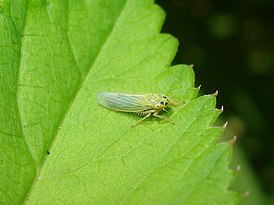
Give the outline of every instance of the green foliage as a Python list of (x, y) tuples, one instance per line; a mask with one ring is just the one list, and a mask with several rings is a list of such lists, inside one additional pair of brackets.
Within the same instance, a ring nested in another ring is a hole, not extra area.
[(261, 204), (268, 205), (273, 204), (268, 199), (266, 194), (262, 192), (260, 188), (260, 184), (258, 182), (257, 176), (252, 169), (252, 167), (247, 163), (248, 161), (246, 156), (239, 146), (235, 146), (234, 149), (234, 153), (232, 162), (234, 167), (241, 165), (240, 166), (239, 174), (236, 177), (235, 182), (232, 187), (233, 189), (246, 194), (247, 195), (243, 201), (242, 201), (241, 205), (263, 205)]
[[(171, 36), (159, 33), (164, 17), (163, 11), (149, 0), (107, 1), (100, 0), (94, 1), (0, 1), (0, 81), (0, 122), (0, 167), (1, 171), (0, 182), (1, 204), (80, 204), (156, 204), (233, 204), (239, 201), (239, 194), (226, 190), (233, 176), (228, 167), (231, 153), (229, 144), (215, 144), (223, 129), (211, 126), (221, 112), (215, 108), (215, 95), (207, 95), (197, 98), (198, 89), (194, 87), (194, 74), (191, 66), (181, 65), (169, 67), (176, 51), (177, 41)], [(176, 122), (174, 126), (156, 119), (150, 119), (132, 129), (131, 126), (140, 118), (128, 114), (113, 112), (99, 106), (94, 99), (97, 91), (151, 92), (167, 94), (182, 104), (166, 113)]]

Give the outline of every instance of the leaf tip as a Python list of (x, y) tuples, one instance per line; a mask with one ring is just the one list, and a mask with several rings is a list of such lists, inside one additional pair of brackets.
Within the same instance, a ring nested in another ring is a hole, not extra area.
[(216, 97), (218, 96), (218, 90), (216, 90), (212, 95)]
[(237, 136), (235, 136), (230, 140), (229, 139), (228, 144), (233, 145), (234, 145), (237, 139)]
[(220, 109), (222, 113), (224, 110), (224, 106), (222, 105)]
[[(223, 113), (224, 109), (224, 108), (223, 104), (219, 110), (217, 107), (217, 110), (221, 113), (219, 114)], [(227, 125), (227, 122), (226, 123)]]
[(238, 164), (235, 170), (237, 174), (238, 173), (239, 173), (241, 169), (241, 166), (239, 165)]
[(227, 128), (228, 124), (228, 122), (225, 122), (223, 126), (221, 127), (225, 130)]
[(241, 166), (238, 164), (237, 166), (232, 169), (233, 173), (237, 175), (238, 174), (239, 174), (241, 170)]
[(243, 197), (246, 198), (250, 195), (250, 191), (248, 190), (243, 193), (242, 194)]

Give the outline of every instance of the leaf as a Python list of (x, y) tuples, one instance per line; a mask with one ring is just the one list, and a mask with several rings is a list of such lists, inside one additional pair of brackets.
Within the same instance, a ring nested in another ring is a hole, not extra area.
[[(0, 132), (1, 204), (80, 204), (155, 204), (219, 204), (225, 201), (229, 204), (236, 204), (239, 200), (239, 194), (226, 190), (233, 176), (228, 167), (231, 153), (229, 144), (215, 144), (223, 129), (211, 126), (221, 112), (215, 108), (215, 95), (207, 95), (196, 98), (198, 89), (194, 88), (194, 74), (191, 67), (185, 65), (169, 66), (176, 52), (177, 42), (172, 36), (159, 33), (165, 15), (158, 6), (147, 0), (83, 1), (76, 0), (66, 1), (15, 1), (1, 0), (0, 5), (0, 39), (1, 115)], [(135, 93), (146, 92), (164, 93), (182, 104), (166, 113), (177, 123), (173, 126), (157, 119), (149, 119), (132, 130), (131, 126), (140, 118), (124, 113), (113, 112), (99, 106), (94, 99), (97, 91), (131, 92)]]
[(266, 194), (262, 190), (258, 181), (257, 177), (253, 171), (252, 170), (251, 166), (246, 162), (248, 162), (247, 158), (240, 146), (235, 146), (234, 149), (234, 153), (232, 162), (234, 166), (235, 167), (240, 165), (240, 171), (238, 175), (236, 176), (235, 183), (233, 183), (233, 189), (238, 190), (246, 195), (247, 195), (242, 202), (241, 205), (246, 205), (253, 204), (251, 205), (272, 204), (270, 199), (268, 199)]

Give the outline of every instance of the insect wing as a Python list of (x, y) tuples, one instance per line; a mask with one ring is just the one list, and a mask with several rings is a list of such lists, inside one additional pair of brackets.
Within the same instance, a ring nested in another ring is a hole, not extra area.
[(143, 111), (151, 108), (149, 101), (146, 96), (147, 95), (136, 94), (138, 95), (130, 94), (119, 93), (99, 92), (101, 93), (97, 93), (97, 98), (96, 98), (98, 103), (107, 108), (118, 111), (127, 112), (141, 112)]

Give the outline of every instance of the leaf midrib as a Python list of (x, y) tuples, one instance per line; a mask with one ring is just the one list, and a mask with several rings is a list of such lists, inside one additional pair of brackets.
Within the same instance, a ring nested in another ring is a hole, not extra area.
[[(99, 58), (100, 55), (104, 49), (107, 43), (115, 29), (116, 25), (119, 20), (123, 15), (123, 11), (124, 13), (128, 1), (126, 0), (124, 5), (121, 8), (120, 12), (117, 16), (116, 19), (113, 24), (108, 35), (106, 35), (106, 37), (101, 46), (93, 62), (91, 60), (90, 68), (89, 70), (83, 78), (70, 101), (71, 101), (66, 110), (61, 117), (54, 135), (53, 134), (52, 142), (49, 144), (48, 149), (50, 149), (53, 145), (56, 138), (65, 119), (66, 113), (68, 113), (72, 106), (78, 94), (82, 88), (85, 81), (90, 72), (91, 72), (92, 68), (96, 63)], [(34, 186), (39, 179), (39, 176), (47, 159), (47, 157), (45, 157), (43, 161), (41, 163), (40, 168), (39, 166), (37, 162), (36, 161), (37, 168), (37, 172), (36, 176), (31, 185), (23, 203), (24, 204), (26, 204), (28, 199), (31, 194), (33, 189), (34, 189)], [(76, 65), (78, 65), (76, 60), (75, 57), (75, 53), (70, 43), (69, 37), (67, 35), (68, 39), (69, 46), (70, 48)], [(24, 23), (24, 27), (23, 31), (25, 30), (26, 20), (28, 12), (28, 6), (27, 5), (25, 19)], [(33, 159), (35, 162), (33, 152), (30, 151), (30, 145), (26, 142), (29, 152), (30, 152)], [(19, 62), (18, 77), (18, 81), (19, 83), (20, 69), (20, 64)], [(22, 129), (23, 136), (26, 136), (25, 135), (23, 131), (22, 120), (21, 116), (20, 118)], [(22, 45), (23, 43), (21, 41), (20, 63), (21, 61)], [(18, 97), (18, 91), (17, 94), (17, 105), (19, 104)], [(17, 83), (17, 92), (18, 90), (19, 85)], [(20, 114), (19, 105), (18, 107), (18, 111)], [(69, 11), (69, 9), (67, 9), (67, 14)], [(67, 21), (68, 19), (69, 13), (67, 16)], [(25, 141), (26, 141), (26, 137), (24, 137)]]

